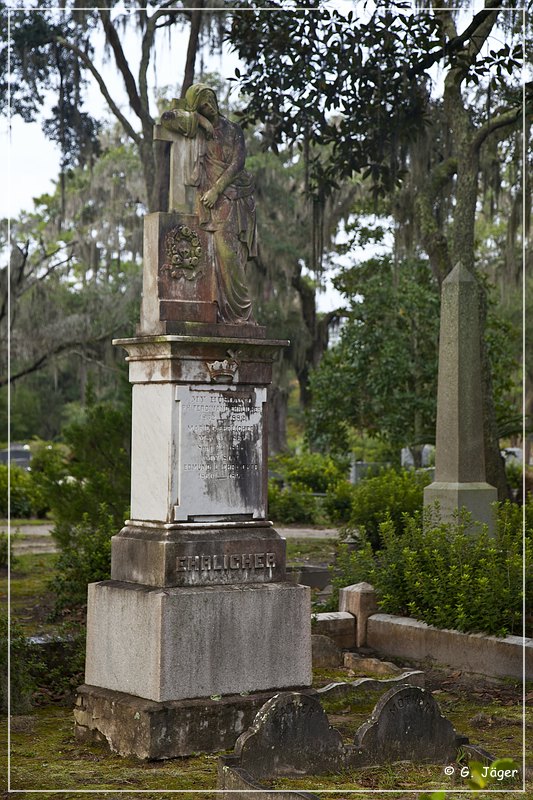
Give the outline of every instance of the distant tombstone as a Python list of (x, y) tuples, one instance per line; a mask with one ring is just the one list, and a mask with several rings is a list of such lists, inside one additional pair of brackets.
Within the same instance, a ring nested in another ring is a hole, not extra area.
[(319, 702), (314, 697), (294, 692), (279, 693), (268, 701), (257, 714), (253, 725), (238, 738), (234, 752), (239, 761), (239, 765), (257, 778), (286, 775), (293, 776), (300, 774), (317, 774), (338, 770), (344, 764), (345, 750), (340, 733), (329, 725), (327, 716)]
[(414, 686), (405, 686), (389, 690), (378, 702), (370, 719), (357, 730), (355, 738), (355, 745), (365, 763), (391, 763), (397, 761), (407, 761), (433, 763), (446, 763), (455, 758), (457, 750), (457, 734), (451, 723), (442, 715), (436, 702), (428, 691)]

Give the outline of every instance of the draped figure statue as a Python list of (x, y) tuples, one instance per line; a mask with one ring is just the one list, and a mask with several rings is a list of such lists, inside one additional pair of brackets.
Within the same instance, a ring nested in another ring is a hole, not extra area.
[(172, 101), (171, 108), (162, 114), (161, 122), (164, 127), (185, 137), (198, 139), (192, 182), (197, 188), (197, 211), (201, 227), (212, 234), (213, 250), (211, 256), (214, 262), (217, 285), (218, 314), (220, 321), (234, 324), (253, 322), (250, 296), (246, 280), (246, 262), (257, 255), (254, 189), (253, 177), (244, 169), (246, 155), (243, 132), (240, 127), (220, 114), (215, 92), (205, 84), (195, 84), (188, 89), (184, 98)]

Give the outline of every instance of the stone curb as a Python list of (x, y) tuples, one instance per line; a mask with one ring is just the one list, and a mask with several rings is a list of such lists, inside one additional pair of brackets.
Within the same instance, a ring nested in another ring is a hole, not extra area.
[(331, 636), (338, 645), (345, 636), (347, 615), (352, 614), (356, 622), (355, 631), (357, 647), (367, 647), (386, 657), (404, 658), (417, 663), (431, 662), (467, 672), (497, 678), (533, 679), (533, 639), (516, 636), (499, 637), (476, 633), (464, 633), (453, 630), (439, 629), (415, 619), (378, 613), (375, 592), (368, 583), (359, 583), (341, 589), (339, 599), (341, 611), (317, 617), (327, 617), (318, 632)]

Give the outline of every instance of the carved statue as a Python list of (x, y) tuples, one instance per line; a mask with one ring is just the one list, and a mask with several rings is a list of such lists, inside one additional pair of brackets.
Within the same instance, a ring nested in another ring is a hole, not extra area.
[(193, 182), (197, 189), (197, 209), (200, 225), (213, 236), (219, 320), (231, 323), (253, 322), (251, 304), (245, 273), (247, 260), (256, 256), (256, 234), (254, 184), (252, 176), (244, 169), (246, 153), (243, 134), (240, 126), (230, 121), (220, 114), (217, 99), (213, 90), (205, 84), (195, 84), (188, 89), (183, 99), (173, 101), (170, 109), (162, 114), (161, 123), (167, 129), (188, 138), (197, 139), (196, 162), (193, 167)]

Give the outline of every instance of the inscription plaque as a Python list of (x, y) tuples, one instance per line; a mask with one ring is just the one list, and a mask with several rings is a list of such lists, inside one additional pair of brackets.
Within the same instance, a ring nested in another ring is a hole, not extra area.
[(266, 401), (266, 390), (233, 386), (206, 387), (202, 386), (177, 386), (175, 399), (179, 406), (179, 471), (178, 494), (174, 510), (174, 521), (243, 517), (260, 519), (265, 517), (266, 507), (263, 479), (266, 469), (263, 436), (263, 406)]

